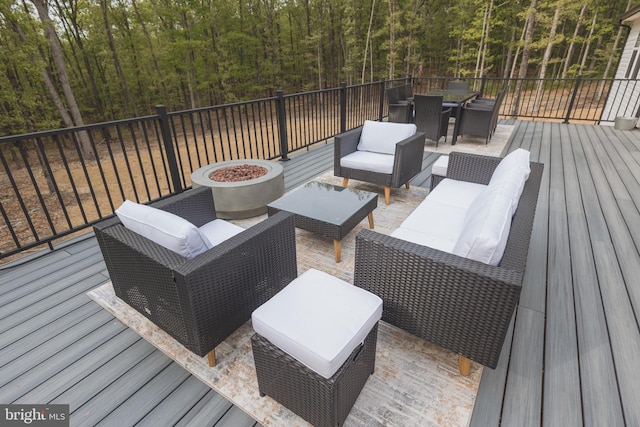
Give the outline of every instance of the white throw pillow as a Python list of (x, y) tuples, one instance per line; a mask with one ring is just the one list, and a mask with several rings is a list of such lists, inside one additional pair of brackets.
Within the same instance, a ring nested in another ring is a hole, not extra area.
[(512, 200), (499, 190), (489, 187), (478, 196), (470, 206), (465, 217), (463, 228), (453, 249), (454, 254), (491, 265), (498, 265), (504, 253), (511, 226), (512, 216)]
[(529, 151), (519, 148), (503, 158), (498, 165), (492, 175), (489, 186), (498, 189), (512, 199), (512, 214), (515, 213), (526, 182), (530, 174), (530, 155)]
[(122, 223), (125, 227), (153, 241), (158, 244), (187, 258), (192, 258), (204, 252), (211, 247), (209, 242), (200, 232), (197, 227), (185, 219), (171, 213), (149, 206), (126, 200), (115, 212)]
[(387, 154), (395, 154), (395, 145), (399, 142), (415, 134), (417, 128), (415, 124), (409, 123), (395, 123), (372, 121), (367, 120), (364, 124), (362, 130), (359, 143), (357, 149), (361, 151), (368, 151)]

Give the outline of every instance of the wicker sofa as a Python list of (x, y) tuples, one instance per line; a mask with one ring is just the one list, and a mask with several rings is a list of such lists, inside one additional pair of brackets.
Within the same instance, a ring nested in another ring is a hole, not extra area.
[[(295, 229), (293, 214), (281, 212), (221, 242), (200, 254), (189, 259), (125, 227), (117, 216), (98, 222), (94, 228), (116, 295), (190, 350), (200, 356), (209, 355), (209, 365), (215, 365), (215, 347), (251, 318), (251, 313), (297, 277)], [(207, 187), (201, 187), (159, 201), (150, 205), (190, 221), (195, 227), (202, 227), (216, 220), (212, 191)]]
[[(511, 218), (510, 226), (501, 258), (493, 265), (413, 242), (407, 239), (380, 234), (372, 230), (363, 230), (357, 235), (356, 244), (354, 284), (383, 298), (383, 320), (398, 327), (459, 354), (461, 374), (467, 375), (470, 367), (469, 359), (491, 368), (496, 367), (508, 328), (519, 299), (535, 213), (543, 165), (531, 162), (529, 175), (524, 184), (521, 195), (512, 208), (515, 212)], [(452, 152), (449, 158), (447, 177), (439, 185), (447, 181), (488, 185), (501, 159), (499, 158)], [(454, 221), (447, 212), (431, 210), (431, 220), (436, 227), (445, 227), (447, 221)]]

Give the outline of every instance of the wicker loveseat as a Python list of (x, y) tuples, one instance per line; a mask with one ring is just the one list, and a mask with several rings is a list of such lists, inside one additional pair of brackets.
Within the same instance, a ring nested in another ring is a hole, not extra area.
[[(202, 253), (191, 258), (185, 257), (125, 227), (117, 216), (99, 222), (94, 228), (116, 295), (190, 350), (200, 356), (209, 355), (209, 365), (215, 365), (215, 347), (250, 319), (252, 312), (282, 289), (297, 276), (295, 231), (293, 215), (281, 212), (221, 242)], [(212, 192), (208, 187), (201, 187), (158, 201), (151, 206), (182, 217), (198, 227), (211, 223), (216, 217)]]
[[(469, 373), (470, 359), (490, 368), (495, 368), (520, 294), (535, 213), (543, 165), (531, 162), (529, 175), (518, 201), (511, 207), (516, 210), (512, 217), (503, 253), (495, 266), (412, 242), (413, 235), (407, 234), (407, 239), (380, 234), (372, 230), (363, 230), (357, 235), (356, 244), (354, 284), (383, 298), (383, 320), (415, 335), (442, 346), (460, 355), (460, 371), (465, 375)], [(488, 185), (501, 158), (452, 152), (449, 158), (447, 178), (453, 181)], [(444, 228), (453, 217), (445, 212), (430, 208), (431, 218), (436, 227)]]

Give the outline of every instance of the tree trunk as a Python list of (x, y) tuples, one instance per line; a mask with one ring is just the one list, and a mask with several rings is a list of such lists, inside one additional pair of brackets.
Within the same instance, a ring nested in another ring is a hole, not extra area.
[(546, 71), (551, 55), (556, 36), (558, 23), (560, 15), (560, 5), (557, 5), (551, 25), (547, 46), (541, 63), (538, 83), (533, 105), (533, 113), (537, 112), (543, 87), (543, 80), (546, 75)]
[[(62, 52), (59, 42), (48, 13), (48, 8), (44, 0), (31, 0), (36, 8), (40, 19), (44, 26), (46, 36), (48, 40), (54, 64), (58, 75), (58, 79), (61, 85), (64, 94), (75, 126), (84, 126), (84, 122), (74, 95), (67, 75)], [(91, 149), (91, 145), (86, 131), (81, 131), (79, 134), (83, 155), (87, 159), (94, 159), (95, 157)]]
[[(141, 27), (149, 48), (149, 51), (160, 83), (164, 98), (163, 102), (167, 107), (170, 112), (171, 109), (171, 101), (166, 87), (164, 75), (159, 65), (159, 63), (145, 22), (141, 15), (137, 6), (136, 0), (131, 0), (131, 3), (134, 9), (136, 16)], [(212, 33), (212, 40), (214, 36)]]
[[(374, 14), (375, 6), (375, 0), (372, 0), (369, 23), (366, 40), (365, 45), (365, 49), (363, 57), (363, 63), (361, 79), (361, 84), (364, 84), (365, 72), (366, 68), (367, 56), (367, 51), (369, 47), (371, 36), (371, 32)], [(371, 68), (373, 68), (373, 63), (371, 63)]]
[(518, 80), (516, 85), (515, 96), (513, 107), (513, 115), (517, 117), (523, 83), (527, 75), (528, 63), (531, 52), (531, 44), (535, 27), (535, 21), (537, 4), (537, 0), (532, 0), (531, 3), (526, 24), (526, 29), (524, 39), (524, 43), (521, 62), (518, 74)]
[(114, 62), (114, 66), (119, 79), (127, 101), (124, 105), (127, 118), (131, 116), (129, 109), (129, 105), (133, 110), (134, 116), (138, 116), (136, 107), (124, 73), (122, 68), (116, 48), (108, 16), (108, 11), (107, 0), (100, 0), (100, 4), (102, 11), (109, 47), (111, 51)]
[(572, 60), (575, 48), (575, 40), (579, 33), (581, 26), (586, 10), (588, 4), (585, 2), (582, 7), (573, 35), (573, 37), (569, 45), (566, 57), (562, 74), (562, 79), (566, 78), (566, 76)]
[(592, 23), (587, 40), (587, 43), (584, 50), (580, 66), (580, 69), (579, 74), (582, 74), (582, 72), (585, 66), (588, 55), (589, 55), (591, 40), (593, 36), (594, 29), (596, 25), (597, 19), (597, 10), (594, 14), (594, 15)]
[(395, 0), (389, 0), (389, 79), (393, 79), (395, 75)]

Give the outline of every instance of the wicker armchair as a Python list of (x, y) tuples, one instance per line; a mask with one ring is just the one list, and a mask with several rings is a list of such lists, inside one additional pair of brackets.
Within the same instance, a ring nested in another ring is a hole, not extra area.
[[(372, 230), (363, 230), (356, 237), (356, 247), (354, 284), (383, 298), (383, 313), (382, 320), (461, 355), (461, 373), (465, 357), (491, 368), (496, 368), (505, 338), (520, 295), (543, 168), (543, 164), (531, 163), (531, 171), (514, 215), (504, 254), (499, 264), (493, 266), (378, 233)], [(450, 156), (447, 178), (487, 184), (500, 158), (452, 152)]]
[(395, 153), (393, 157), (393, 166), (392, 173), (384, 173), (341, 166), (342, 158), (357, 151), (363, 127), (362, 126), (336, 136), (334, 144), (334, 176), (344, 177), (342, 186), (346, 187), (349, 179), (354, 179), (384, 186), (385, 204), (390, 204), (390, 189), (404, 185), (409, 189), (409, 181), (421, 171), (424, 148), (425, 135), (421, 132), (417, 132), (413, 135), (395, 144)]
[(414, 95), (415, 123), (419, 132), (424, 132), (427, 138), (436, 142), (436, 148), (441, 137), (447, 138), (449, 120), (452, 110), (451, 108), (443, 109), (443, 96), (418, 95)]
[[(215, 365), (215, 347), (250, 319), (252, 311), (268, 300), (297, 276), (295, 231), (293, 215), (281, 212), (226, 240), (194, 258), (188, 259), (124, 227), (116, 216), (97, 223), (94, 228), (116, 295), (190, 350), (200, 356), (209, 355), (209, 365)], [(182, 217), (199, 227), (216, 218), (212, 193), (206, 186), (167, 198), (151, 205)]]

